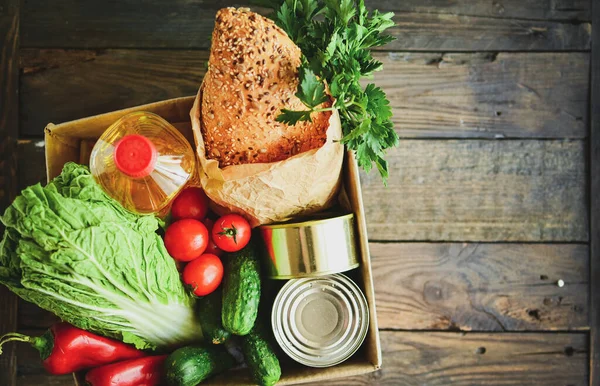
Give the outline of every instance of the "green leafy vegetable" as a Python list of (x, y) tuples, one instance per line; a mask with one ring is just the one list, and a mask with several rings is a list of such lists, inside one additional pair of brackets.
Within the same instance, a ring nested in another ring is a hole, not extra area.
[(166, 347), (201, 339), (201, 332), (195, 320), (193, 300), (184, 288), (173, 260), (168, 254), (161, 239), (156, 233), (159, 223), (155, 217), (133, 215), (106, 195), (96, 183), (87, 168), (73, 163), (67, 163), (61, 174), (44, 188), (39, 184), (26, 188), (0, 219), (7, 228), (0, 246), (0, 282), (24, 299), (54, 313), (62, 319), (80, 328), (135, 344), (139, 348)]
[(393, 128), (389, 103), (384, 92), (371, 83), (363, 87), (360, 83), (361, 78), (368, 77), (382, 68), (382, 63), (373, 58), (369, 49), (385, 45), (393, 40), (392, 36), (384, 34), (385, 30), (393, 26), (393, 13), (368, 12), (362, 0), (301, 0), (263, 1), (262, 5), (270, 5), (277, 10), (273, 17), (278, 24), (300, 48), (305, 58), (299, 70), (300, 83), (296, 95), (309, 110), (303, 111), (283, 110), (276, 120), (290, 124), (311, 119), (311, 113), (325, 110), (317, 107), (326, 99), (324, 83), (319, 79), (327, 81), (332, 96), (336, 99), (334, 107), (339, 109), (344, 135), (342, 141), (350, 149), (355, 151), (359, 165), (369, 172), (374, 163), (384, 181), (388, 179), (388, 168), (385, 159), (386, 149), (398, 145), (398, 137)]
[(278, 121), (293, 125), (299, 121), (311, 121), (311, 113), (318, 111), (332, 110), (329, 108), (316, 108), (329, 99), (325, 91), (325, 85), (317, 77), (311, 69), (306, 67), (299, 67), (299, 77), (301, 80), (298, 87), (298, 90), (295, 95), (311, 110), (299, 111), (294, 111), (286, 109), (282, 109), (280, 115), (275, 119)]
[(299, 76), (301, 80), (296, 96), (310, 108), (315, 108), (329, 99), (326, 94), (324, 85), (317, 77), (311, 69), (306, 67), (300, 67)]

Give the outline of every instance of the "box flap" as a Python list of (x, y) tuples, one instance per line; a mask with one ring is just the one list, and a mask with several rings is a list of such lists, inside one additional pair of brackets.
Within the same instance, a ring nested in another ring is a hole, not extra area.
[(194, 96), (163, 101), (125, 109), (63, 123), (55, 125), (51, 123), (46, 126), (45, 131), (47, 180), (49, 181), (60, 173), (64, 164), (69, 161), (81, 162), (81, 140), (94, 141), (113, 123), (126, 114), (137, 111), (147, 111), (155, 113), (173, 124), (193, 143), (193, 137), (189, 115), (194, 100)]

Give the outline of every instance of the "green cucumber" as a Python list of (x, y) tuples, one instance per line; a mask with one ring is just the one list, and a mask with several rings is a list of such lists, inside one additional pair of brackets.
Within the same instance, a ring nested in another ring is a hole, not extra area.
[(254, 325), (257, 317), (261, 291), (260, 268), (258, 257), (254, 248), (250, 244), (241, 250), (225, 257), (226, 263), (223, 285), (222, 308), (222, 324), (225, 329), (230, 332), (237, 335), (244, 335), (248, 334)]
[(277, 357), (267, 339), (256, 325), (249, 334), (245, 335), (242, 339), (242, 349), (245, 360), (250, 369), (253, 380), (258, 384), (264, 386), (271, 386), (278, 382), (281, 376), (281, 368)]
[(204, 338), (213, 344), (222, 344), (231, 336), (230, 332), (223, 328), (221, 319), (222, 301), (222, 291), (220, 288), (198, 300), (198, 317)]
[(194, 386), (213, 375), (220, 373), (234, 366), (236, 362), (223, 346), (187, 346), (176, 350), (167, 357), (165, 361), (165, 375), (168, 386)]

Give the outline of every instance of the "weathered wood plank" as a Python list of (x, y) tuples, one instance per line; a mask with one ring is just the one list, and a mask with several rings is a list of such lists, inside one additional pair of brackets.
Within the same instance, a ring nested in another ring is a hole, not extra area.
[(581, 141), (551, 141), (517, 140), (490, 141), (462, 140), (445, 141), (403, 140), (398, 147), (388, 153), (390, 176), (388, 187), (384, 187), (377, 172), (361, 175), (369, 237), (373, 240), (458, 241), (588, 241), (588, 214), (586, 202), (586, 180), (585, 143)]
[[(24, 47), (53, 48), (209, 48), (216, 9), (230, 5), (248, 5), (248, 1), (229, 1), (216, 3), (185, 0), (172, 1), (167, 4), (159, 1), (145, 2), (143, 6), (132, 0), (118, 2), (107, 5), (92, 1), (59, 0), (50, 3), (26, 1), (23, 8), (22, 42)], [(589, 23), (573, 21), (568, 22), (541, 20), (524, 20), (528, 18), (549, 17), (553, 14), (563, 14), (559, 9), (573, 7), (575, 15), (586, 12), (581, 0), (571, 5), (567, 2), (540, 2), (529, 11), (529, 6), (534, 1), (520, 2), (513, 0), (508, 3), (477, 1), (479, 5), (471, 8), (467, 2), (445, 2), (450, 5), (449, 13), (428, 13), (442, 1), (426, 2), (424, 6), (419, 6), (418, 0), (413, 0), (402, 6), (396, 6), (398, 2), (382, 1), (368, 2), (370, 7), (398, 11), (395, 18), (396, 26), (390, 30), (398, 39), (385, 48), (396, 50), (438, 50), (467, 51), (484, 50), (489, 51), (536, 50), (540, 51), (563, 50), (589, 50), (591, 27)], [(498, 18), (508, 10), (516, 19)], [(490, 11), (494, 17), (484, 17), (477, 14), (489, 15)], [(268, 13), (265, 9), (257, 8), (261, 13)], [(478, 16), (462, 16), (474, 13)]]
[[(412, 330), (513, 331), (588, 330), (588, 277), (589, 249), (583, 245), (455, 244), (400, 243), (384, 244), (374, 242), (370, 244), (373, 266), (379, 327)], [(19, 328), (46, 328), (58, 320), (55, 316), (30, 303), (19, 301)], [(564, 280), (564, 287), (557, 287), (557, 280)]]
[(57, 123), (142, 104), (196, 93), (203, 76), (208, 55), (207, 51), (160, 51), (126, 50), (91, 51), (37, 50), (22, 50), (21, 65), (23, 73), (21, 84), (21, 102), (23, 109), (21, 116), (22, 133), (28, 135), (43, 135), (43, 129), (48, 122)]
[[(493, 138), (497, 137), (582, 138), (587, 136), (589, 75), (589, 53), (489, 54), (460, 54), (380, 53), (376, 57), (384, 62), (384, 71), (377, 73), (374, 81), (386, 91), (392, 104), (396, 128), (402, 137), (470, 137)], [(188, 51), (112, 50), (101, 51), (25, 49), (21, 51), (21, 76), (22, 134), (39, 136), (47, 122), (60, 122), (158, 100), (195, 94), (203, 76), (208, 55), (207, 51)]]
[[(586, 176), (585, 145), (584, 141), (566, 141), (511, 140), (495, 141), (473, 140), (432, 141), (422, 140), (402, 140), (399, 147), (388, 153), (391, 175), (387, 188), (382, 185), (379, 175), (373, 172), (361, 175), (370, 240), (459, 241), (489, 241), (554, 242), (569, 241), (586, 242), (588, 238), (588, 215), (586, 203)], [(42, 150), (38, 150), (39, 159), (35, 161), (30, 157), (31, 165), (43, 165)], [(43, 180), (40, 166), (34, 166), (36, 175)], [(33, 141), (26, 146), (36, 146)]]
[[(582, 245), (457, 244), (383, 243), (373, 242), (371, 246), (375, 279), (379, 324), (383, 328), (414, 329), (454, 329), (484, 331), (489, 330), (578, 330), (588, 328), (588, 248)], [(20, 169), (25, 171), (20, 188), (45, 180), (43, 150), (37, 141), (19, 141)], [(46, 327), (56, 321), (55, 316), (23, 301), (19, 309), (19, 320), (22, 327)], [(556, 285), (558, 280), (564, 280), (565, 286), (561, 288)], [(369, 201), (365, 201), (368, 207), (374, 207)], [(372, 232), (371, 237), (376, 238), (378, 234)]]
[[(564, 333), (549, 334), (537, 333), (431, 333), (387, 331), (380, 331), (384, 363), (381, 370), (367, 375), (328, 381), (328, 384), (343, 385), (426, 385), (430, 386), (461, 385), (566, 385), (586, 385), (589, 372), (587, 338), (586, 334)], [(19, 369), (19, 385), (49, 385), (62, 386), (73, 385), (73, 380), (67, 376), (58, 377), (47, 375), (39, 363), (39, 357), (34, 348), (18, 345)], [(42, 330), (22, 332), (41, 334)]]
[(591, 167), (590, 181), (591, 227), (590, 231), (591, 239), (591, 265), (590, 269), (591, 287), (591, 299), (590, 324), (591, 328), (590, 341), (591, 352), (590, 356), (591, 386), (600, 386), (600, 4), (596, 1), (593, 7), (593, 19), (595, 26), (592, 56), (591, 103), (590, 161)]
[[(19, 106), (18, 99), (18, 81), (19, 71), (18, 60), (19, 38), (19, 0), (0, 0), (0, 213), (2, 213), (15, 196), (17, 184), (16, 174), (17, 160), (16, 146), (18, 133)], [(4, 287), (0, 285), (0, 335), (15, 331), (17, 326), (17, 298)], [(4, 355), (0, 356), (0, 385), (16, 386), (16, 361), (14, 348), (6, 348)], [(0, 235), (5, 230), (0, 224)]]
[(383, 358), (382, 369), (377, 372), (365, 375), (328, 381), (328, 385), (352, 386), (357, 385), (463, 386), (470, 385), (510, 385), (585, 386), (589, 382), (587, 334), (498, 333), (428, 333), (381, 331)]
[(397, 131), (401, 137), (470, 137), (491, 138), (522, 137), (559, 138), (579, 138), (587, 136), (589, 85), (589, 53), (542, 53), (538, 54), (490, 53), (464, 54), (383, 53), (376, 56), (384, 63), (384, 70), (376, 74), (374, 82), (385, 90), (393, 108), (393, 120)]
[[(236, 1), (228, 0), (216, 2), (187, 0), (174, 0), (167, 3), (159, 1), (146, 1), (143, 5), (133, 0), (114, 2), (109, 5), (90, 0), (58, 0), (52, 5), (39, 1), (26, 1), (23, 6), (23, 19), (21, 31), (23, 47), (60, 48), (209, 48), (216, 10), (228, 6), (248, 6), (249, 1)], [(255, 9), (267, 15), (269, 10), (262, 8)], [(52, 29), (52, 35), (46, 32)]]
[(590, 50), (591, 23), (579, 23), (569, 24), (553, 22), (522, 20), (511, 20), (492, 18), (439, 14), (397, 13), (394, 19), (396, 25), (390, 29), (389, 33), (398, 38), (384, 48), (388, 50), (435, 51), (550, 51), (573, 50)]
[[(1, 285), (0, 290), (0, 336), (7, 333), (16, 331), (17, 327), (18, 308), (17, 307), (17, 297), (13, 294), (5, 287)], [(17, 365), (14, 346), (9, 345), (3, 348), (3, 353), (0, 357), (0, 384), (10, 386), (16, 386), (16, 375)]]
[(19, 170), (17, 190), (19, 192), (26, 187), (41, 182), (45, 182), (46, 178), (45, 161), (45, 149), (43, 139), (39, 139), (35, 140), (18, 140), (18, 166)]
[(418, 0), (408, 0), (402, 1), (390, 0), (366, 1), (368, 6), (383, 11), (447, 14), (473, 16), (486, 16), (498, 18), (553, 20), (591, 21), (591, 2), (587, 0), (560, 0), (556, 1), (546, 0), (503, 0), (499, 1), (477, 0), (462, 1), (430, 0), (426, 1)]
[[(407, 330), (445, 330), (480, 331), (587, 330), (589, 310), (588, 298), (589, 284), (589, 249), (586, 245), (500, 244), (441, 244), (419, 243), (370, 243), (372, 259), (379, 328), (390, 328)], [(558, 280), (564, 280), (564, 287), (557, 286)]]
[(19, 386), (74, 386), (76, 385), (72, 375), (71, 374), (58, 376), (45, 374), (46, 373), (34, 374), (23, 374), (19, 373), (17, 379)]
[(19, 29), (19, 0), (0, 0), (0, 155), (0, 209), (2, 213), (15, 196), (16, 184), (16, 145), (18, 133), (19, 119), (18, 89), (19, 83), (19, 39), (18, 35)]
[(60, 321), (59, 318), (50, 312), (40, 308), (36, 305), (25, 301), (19, 298), (18, 317), (18, 324), (20, 329), (41, 329), (48, 328), (53, 324)]

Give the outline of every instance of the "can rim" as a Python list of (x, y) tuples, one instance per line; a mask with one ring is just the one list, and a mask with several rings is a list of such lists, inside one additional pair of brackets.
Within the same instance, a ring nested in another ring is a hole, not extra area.
[(298, 222), (287, 223), (275, 224), (262, 225), (258, 228), (276, 229), (308, 227), (309, 226), (318, 225), (329, 222), (339, 219), (346, 219), (346, 218), (350, 219), (354, 218), (354, 213), (348, 213), (348, 214), (322, 219), (313, 220), (309, 220)]
[[(293, 333), (293, 329), (285, 326), (285, 307), (282, 299), (286, 298), (286, 294), (293, 292), (310, 281), (327, 279), (327, 277), (310, 277), (291, 280), (282, 287), (275, 300), (271, 314), (272, 330), (277, 341), (282, 350), (293, 360), (310, 367), (321, 368), (333, 366), (346, 361), (360, 349), (368, 333), (368, 327), (370, 323), (369, 306), (364, 294), (356, 283), (345, 275), (339, 274), (330, 275), (329, 280), (342, 286), (352, 298), (350, 302), (350, 308), (355, 308), (355, 317), (359, 318), (353, 329), (355, 335), (349, 340), (337, 340), (343, 343), (336, 349), (330, 352), (325, 352), (321, 355), (309, 353), (317, 351), (309, 346), (305, 347), (296, 347), (287, 336)], [(315, 360), (332, 355), (332, 360), (320, 363)], [(335, 353), (343, 352), (336, 357)]]
[(324, 271), (316, 271), (308, 273), (302, 273), (291, 275), (280, 275), (268, 276), (269, 279), (280, 280), (302, 279), (309, 278), (320, 278), (326, 276), (333, 275), (337, 273), (347, 272), (348, 271), (359, 267), (361, 262), (356, 262), (356, 263), (346, 267), (342, 271), (335, 269)]

